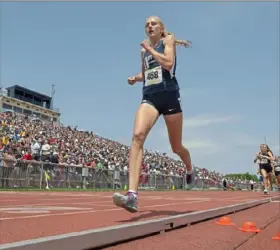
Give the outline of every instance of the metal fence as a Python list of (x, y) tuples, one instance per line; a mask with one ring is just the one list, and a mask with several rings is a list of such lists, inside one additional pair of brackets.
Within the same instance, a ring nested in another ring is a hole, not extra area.
[[(114, 170), (91, 168), (61, 164), (54, 164), (46, 162), (16, 160), (4, 159), (0, 158), (0, 188), (33, 188), (48, 189), (53, 188), (96, 189), (126, 189), (128, 186), (128, 172), (116, 169)], [(161, 190), (172, 189), (179, 189), (184, 190), (186, 185), (185, 176), (178, 176), (158, 174), (153, 174), (141, 173), (139, 180), (139, 189)], [(220, 189), (224, 188), (222, 182), (218, 182), (207, 178), (197, 178), (194, 189), (203, 190)], [(251, 190), (251, 184), (235, 183), (233, 185), (236, 190)], [(254, 189), (260, 189), (260, 186), (255, 184)]]

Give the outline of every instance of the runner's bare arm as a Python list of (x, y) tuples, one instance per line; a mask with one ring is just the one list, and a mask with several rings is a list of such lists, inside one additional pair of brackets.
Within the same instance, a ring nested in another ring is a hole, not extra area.
[(268, 152), (269, 157), (267, 157), (269, 160), (274, 161), (275, 158), (274, 157), (271, 152)]
[(256, 153), (255, 160), (254, 158), (254, 162), (255, 164), (260, 157), (259, 154), (260, 153)]
[(151, 47), (150, 46), (148, 50), (153, 57), (163, 68), (167, 70), (171, 70), (173, 66), (174, 62), (175, 50), (175, 39), (173, 36), (169, 35), (164, 40), (165, 47), (164, 54), (162, 54), (158, 52)]
[(144, 56), (145, 50), (143, 49), (141, 49), (141, 64), (142, 70), (141, 68), (141, 73), (139, 73), (139, 74), (135, 76), (135, 80), (138, 82), (143, 82), (144, 78), (143, 75), (144, 77), (144, 69), (145, 71), (144, 66)]
[(274, 156), (270, 153), (272, 152), (268, 152), (268, 155), (270, 156), (266, 156), (262, 155), (262, 158), (269, 159), (267, 160), (273, 161), (274, 160)]

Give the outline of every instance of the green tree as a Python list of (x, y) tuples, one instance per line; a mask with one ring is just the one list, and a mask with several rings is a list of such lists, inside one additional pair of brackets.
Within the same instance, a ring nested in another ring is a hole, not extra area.
[(244, 173), (228, 174), (224, 176), (227, 178), (229, 178), (235, 180), (239, 180), (237, 179), (244, 180), (250, 180), (248, 181), (252, 180), (256, 182), (258, 181), (258, 179), (257, 175), (248, 174), (250, 173), (248, 172)]

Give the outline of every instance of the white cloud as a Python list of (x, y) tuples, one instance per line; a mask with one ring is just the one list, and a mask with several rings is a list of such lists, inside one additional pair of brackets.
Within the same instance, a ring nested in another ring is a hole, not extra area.
[[(209, 140), (203, 140), (197, 139), (199, 140), (185, 140), (183, 141), (183, 145), (188, 149), (190, 150), (191, 156), (192, 158), (193, 156), (196, 158), (201, 158), (201, 156), (216, 154), (219, 150), (219, 147), (211, 141)], [(166, 148), (163, 150), (162, 151), (167, 153), (170, 156), (176, 159), (180, 159), (180, 157), (172, 152), (170, 145), (167, 146), (168, 149), (166, 151)]]
[(195, 128), (208, 126), (216, 124), (232, 122), (239, 120), (241, 118), (239, 118), (235, 116), (226, 116), (220, 117), (212, 115), (199, 115), (195, 116), (187, 118), (184, 119), (184, 124), (182, 125), (186, 128)]
[[(232, 123), (240, 120), (240, 117), (231, 114), (227, 115), (215, 114), (202, 114), (194, 116), (185, 117), (184, 122), (183, 141), (183, 145), (190, 150), (192, 161), (195, 165), (218, 171), (227, 172), (230, 167), (237, 171), (235, 166), (237, 165), (245, 171), (244, 165), (241, 164), (237, 161), (231, 164), (232, 151), (239, 158), (246, 162), (246, 159), (255, 153), (255, 150), (253, 149), (255, 141), (245, 132), (236, 131), (236, 126), (232, 126)], [(161, 149), (170, 156), (179, 159), (177, 155), (173, 154), (169, 143), (167, 130), (163, 120), (159, 127), (158, 133), (154, 135), (154, 139), (150, 138), (154, 145), (159, 144)], [(252, 168), (248, 164), (248, 169)], [(222, 124), (227, 126), (218, 126)]]
[(231, 143), (232, 146), (237, 147), (250, 147), (257, 148), (254, 150), (258, 150), (258, 147), (260, 143), (262, 143), (259, 138), (252, 137), (252, 136), (242, 132), (234, 132), (228, 135), (228, 139)]
[(216, 145), (212, 142), (208, 140), (187, 140), (183, 142), (183, 146), (184, 144), (187, 148), (192, 149), (203, 149), (216, 147)]

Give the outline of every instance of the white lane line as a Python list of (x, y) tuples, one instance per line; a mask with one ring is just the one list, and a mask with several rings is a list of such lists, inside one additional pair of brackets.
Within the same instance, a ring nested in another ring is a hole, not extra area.
[[(93, 210), (84, 211), (72, 212), (68, 212), (56, 214), (48, 214), (36, 215), (26, 216), (10, 217), (6, 217), (0, 218), (0, 221), (14, 220), (25, 219), (40, 218), (44, 217), (57, 216), (62, 216), (78, 214), (84, 214), (100, 212), (120, 211), (125, 211), (121, 208), (113, 208), (111, 209)], [(145, 206), (141, 207), (141, 210), (147, 208), (162, 207), (178, 205), (187, 204), (189, 204), (200, 203), (204, 201), (192, 201), (194, 202), (190, 202), (172, 203), (167, 204), (155, 205)]]

